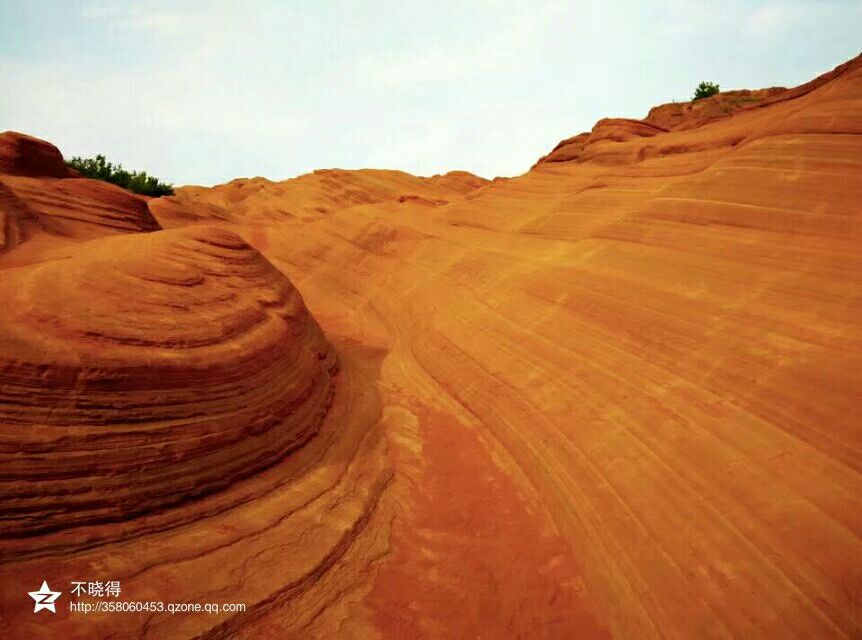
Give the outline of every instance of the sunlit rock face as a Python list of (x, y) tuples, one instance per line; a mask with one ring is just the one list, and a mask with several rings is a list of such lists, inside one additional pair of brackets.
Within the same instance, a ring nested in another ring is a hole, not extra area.
[[(6, 215), (7, 241), (0, 260), (0, 635), (75, 637), (158, 638), (845, 638), (862, 636), (858, 605), (862, 574), (859, 400), (862, 395), (862, 256), (859, 251), (862, 185), (862, 59), (857, 58), (798, 88), (723, 93), (695, 104), (661, 105), (642, 120), (611, 118), (564, 142), (523, 176), (487, 181), (460, 171), (425, 179), (394, 171), (321, 171), (283, 182), (246, 178), (211, 188), (183, 187), (173, 197), (147, 200), (90, 181), (50, 175), (0, 173), (0, 215)], [(215, 614), (34, 615), (27, 594), (47, 579), (55, 589), (72, 580), (119, 579), (125, 600), (243, 603), (246, 609)]]
[(0, 321), (3, 384), (0, 399), (3, 476), (0, 530), (5, 538), (98, 522), (119, 520), (187, 501), (224, 487), (275, 462), (314, 435), (330, 404), (335, 356), (297, 292), (277, 269), (235, 234), (217, 229), (204, 228), (111, 238), (89, 248), (79, 256), (11, 270), (0, 283), (7, 310)]
[(67, 168), (59, 150), (48, 142), (14, 132), (0, 133), (0, 268), (36, 263), (69, 255), (67, 248), (71, 245), (96, 238), (129, 233), (154, 231), (162, 228), (148, 209), (147, 200), (109, 183), (81, 178), (75, 171)]

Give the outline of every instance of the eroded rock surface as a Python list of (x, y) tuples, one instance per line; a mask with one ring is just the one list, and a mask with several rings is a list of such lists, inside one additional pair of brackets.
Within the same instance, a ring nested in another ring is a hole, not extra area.
[[(490, 182), (459, 173), (426, 180), (398, 172), (326, 171), (279, 183), (256, 179), (178, 190), (177, 196), (147, 203), (166, 231), (125, 230), (42, 248), (39, 229), (0, 257), (28, 265), (0, 271), (0, 294), (9, 304), (0, 324), (3, 536), (0, 540), (0, 634), (5, 637), (105, 635), (120, 638), (850, 638), (862, 635), (857, 595), (862, 591), (862, 433), (857, 416), (862, 386), (862, 259), (859, 252), (862, 187), (862, 59), (857, 58), (799, 88), (718, 95), (677, 117), (663, 105), (644, 121), (610, 119), (562, 146), (524, 176)], [(246, 611), (211, 615), (152, 613), (34, 618), (28, 594), (41, 580), (120, 579), (125, 600), (246, 602)], [(726, 112), (722, 105), (737, 98), (757, 98)]]
[(8, 306), (0, 321), (1, 386), (0, 391), (0, 435), (3, 477), (0, 487), (0, 533), (6, 539), (99, 522), (117, 521), (152, 512), (210, 493), (269, 466), (314, 436), (331, 402), (335, 356), (295, 289), (264, 257), (231, 232), (208, 227), (151, 234), (136, 234), (95, 242), (75, 257), (14, 269), (0, 280), (0, 295)]

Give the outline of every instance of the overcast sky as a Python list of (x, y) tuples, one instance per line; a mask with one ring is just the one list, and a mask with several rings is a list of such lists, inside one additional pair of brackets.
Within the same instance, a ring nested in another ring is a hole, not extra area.
[(521, 174), (562, 138), (590, 129), (601, 116), (643, 117), (653, 104), (687, 99), (699, 80), (717, 81), (725, 89), (800, 84), (860, 53), (862, 45), (862, 0), (806, 1), (592, 1), (332, 1), (328, 2), (178, 1), (99, 2), (0, 0), (0, 130), (17, 130), (50, 140), (67, 156), (103, 153), (129, 168), (144, 169), (176, 184), (214, 184), (242, 176), (291, 177), (318, 168), (396, 168), (424, 175), (462, 168), (487, 177)]

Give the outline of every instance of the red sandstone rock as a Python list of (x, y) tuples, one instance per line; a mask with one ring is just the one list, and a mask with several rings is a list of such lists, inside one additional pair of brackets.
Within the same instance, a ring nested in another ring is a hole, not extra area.
[[(862, 636), (856, 595), (862, 588), (862, 518), (858, 420), (862, 303), (859, 208), (862, 197), (862, 61), (858, 58), (795, 90), (723, 94), (682, 113), (658, 106), (645, 121), (610, 119), (564, 143), (527, 175), (489, 183), (459, 172), (425, 179), (389, 171), (322, 171), (279, 183), (255, 177), (208, 189), (193, 186), (145, 204), (171, 231), (156, 230), (132, 203), (87, 181), (0, 175), (0, 213), (32, 224), (0, 253), (0, 498), (0, 636), (155, 638), (664, 638), (845, 638)], [(120, 579), (125, 600), (245, 603), (242, 613), (33, 616), (26, 593), (47, 578), (56, 589), (68, 580)], [(66, 206), (72, 213), (64, 236), (46, 227)], [(758, 100), (721, 113), (730, 99), (754, 96)]]
[(23, 134), (11, 131), (0, 133), (0, 174), (60, 178), (65, 177), (69, 174), (61, 154), (55, 146), (43, 140)]

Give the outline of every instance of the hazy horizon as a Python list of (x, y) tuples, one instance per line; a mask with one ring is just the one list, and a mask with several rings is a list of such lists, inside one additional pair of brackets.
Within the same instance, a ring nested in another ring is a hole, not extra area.
[(278, 180), (326, 167), (399, 169), (422, 176), (462, 169), (487, 177), (521, 174), (560, 140), (590, 128), (600, 117), (642, 117), (656, 104), (688, 99), (700, 80), (718, 81), (723, 90), (798, 85), (859, 54), (862, 2), (849, 0), (727, 3), (669, 2), (660, 7), (620, 1), (601, 3), (540, 2), (528, 4), (483, 1), (469, 4), (377, 3), (370, 9), (339, 1), (312, 6), (265, 2), (142, 2), (126, 5), (102, 2), (0, 2), (0, 69), (6, 85), (0, 105), (0, 130), (12, 129), (50, 140), (68, 157), (101, 153), (131, 169), (143, 169), (172, 183), (209, 185), (240, 177), (263, 176)]

